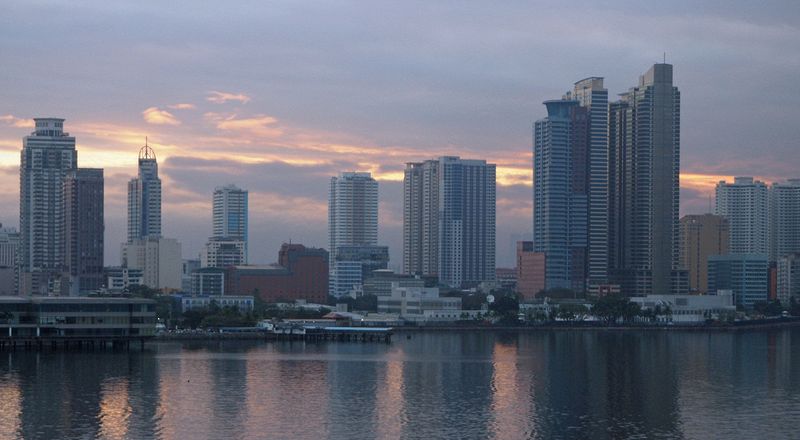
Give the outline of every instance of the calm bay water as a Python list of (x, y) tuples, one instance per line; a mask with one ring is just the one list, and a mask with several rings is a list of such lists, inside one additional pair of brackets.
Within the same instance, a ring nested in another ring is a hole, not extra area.
[(0, 353), (0, 438), (52, 438), (275, 439), (403, 438), (412, 439), (489, 438), (493, 439), (754, 438), (800, 438), (800, 329), (740, 333), (625, 332), (417, 333), (396, 335), (392, 344), (364, 343), (169, 342), (151, 343), (144, 352), (44, 353), (29, 352)]

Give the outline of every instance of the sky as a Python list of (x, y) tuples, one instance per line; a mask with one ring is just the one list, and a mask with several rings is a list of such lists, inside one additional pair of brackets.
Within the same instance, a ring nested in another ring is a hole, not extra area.
[(741, 174), (772, 182), (800, 176), (800, 1), (573, 1), (569, 2), (385, 1), (139, 1), (133, 2), (4, 0), (0, 17), (0, 223), (17, 228), (19, 221), (19, 154), (23, 137), (32, 131), (32, 117), (65, 117), (65, 130), (77, 138), (78, 166), (105, 168), (105, 263), (119, 264), (120, 243), (125, 239), (127, 181), (136, 174), (137, 153), (147, 137), (158, 158), (163, 187), (163, 234), (181, 240), (184, 258), (195, 258), (211, 232), (211, 198), (214, 187), (231, 183), (250, 190), (250, 262), (274, 263), (281, 243), (289, 241), (326, 248), (328, 179), (342, 171), (370, 171), (380, 184), (379, 242), (390, 246), (391, 266), (399, 269), (402, 250), (402, 172), (405, 163), (449, 154), (497, 163), (497, 265), (513, 266), (513, 242), (530, 234), (532, 221), (531, 154), (532, 122), (545, 116), (544, 100), (560, 98), (578, 79), (602, 75), (611, 98), (631, 88), (652, 64), (667, 58), (681, 93), (681, 214), (708, 212), (715, 182)]

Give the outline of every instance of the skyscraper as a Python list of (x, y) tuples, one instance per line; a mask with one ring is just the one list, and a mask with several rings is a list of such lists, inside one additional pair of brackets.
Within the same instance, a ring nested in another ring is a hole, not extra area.
[(771, 185), (769, 199), (770, 206), (769, 221), (770, 261), (774, 262), (784, 256), (795, 253), (800, 253), (800, 179), (791, 179), (784, 183), (775, 182)]
[(438, 272), (438, 248), (439, 242), (438, 235), (439, 189), (439, 173), (438, 160), (429, 160), (424, 162), (406, 164), (404, 181), (403, 248), (403, 273), (428, 276), (436, 276)]
[(61, 294), (66, 287), (61, 285), (61, 274), (64, 258), (64, 198), (63, 186), (66, 175), (77, 167), (77, 152), (75, 148), (75, 139), (63, 131), (64, 119), (54, 118), (35, 118), (35, 131), (23, 139), (20, 168), (20, 245), (18, 257), (19, 271), (19, 290), (22, 295), (34, 295)]
[(586, 107), (580, 107), (579, 101), (563, 99), (546, 101), (548, 117), (534, 122), (534, 151), (533, 158), (534, 194), (533, 252), (545, 253), (545, 289), (562, 288), (581, 293), (586, 291), (588, 242), (588, 186), (589, 120)]
[(64, 184), (65, 222), (64, 232), (65, 240), (64, 267), (69, 284), (69, 294), (74, 296), (95, 291), (104, 285), (104, 181), (102, 169), (86, 168), (79, 168), (67, 173)]
[(682, 293), (688, 288), (685, 271), (680, 271), (679, 222), (680, 116), (680, 93), (673, 83), (673, 66), (669, 64), (656, 64), (640, 77), (639, 85), (622, 95), (622, 99), (610, 105), (609, 118), (609, 185), (610, 263), (613, 280), (621, 286), (623, 293), (640, 295)]
[(139, 150), (138, 167), (138, 176), (130, 180), (128, 184), (128, 231), (127, 242), (132, 244), (135, 240), (161, 236), (161, 181), (158, 176), (158, 166), (155, 152), (146, 144)]
[(609, 147), (608, 106), (608, 91), (603, 85), (603, 77), (590, 77), (575, 83), (571, 96), (567, 97), (578, 101), (582, 107), (587, 108), (588, 124), (588, 242), (587, 268), (589, 285), (600, 285), (608, 283), (609, 259)]
[(64, 182), (64, 240), (65, 244), (64, 267), (69, 283), (69, 294), (73, 296), (94, 291), (103, 286), (103, 240), (105, 229), (103, 218), (103, 170), (98, 168), (78, 168), (68, 173)]
[(201, 255), (201, 267), (221, 267), (247, 265), (248, 259), (248, 191), (240, 189), (233, 184), (215, 188), (213, 196), (213, 207), (212, 234)]
[(708, 258), (713, 255), (724, 255), (728, 254), (729, 238), (728, 221), (723, 217), (710, 214), (688, 215), (681, 218), (681, 266), (688, 270), (690, 291), (704, 294), (708, 292), (707, 285), (707, 278)]
[(728, 219), (729, 225), (729, 252), (733, 254), (758, 254), (767, 256), (769, 252), (769, 205), (768, 186), (763, 182), (755, 180), (751, 177), (736, 177), (733, 184), (721, 180), (716, 187), (716, 202), (715, 213)]
[(439, 281), (454, 287), (471, 286), (495, 279), (495, 224), (496, 212), (495, 165), (481, 160), (468, 160), (457, 157), (442, 157), (436, 160), (407, 164), (404, 183), (404, 229), (403, 269), (405, 273), (439, 277)]
[[(331, 177), (329, 203), (329, 243), (330, 248), (329, 271), (329, 290), (331, 295), (340, 295), (344, 292), (343, 287), (345, 278), (350, 279), (349, 275), (343, 272), (345, 265), (340, 263), (337, 271), (337, 261), (342, 262), (341, 258), (337, 258), (340, 252), (350, 246), (377, 246), (378, 216), (378, 182), (371, 177), (370, 173), (352, 172), (343, 172), (339, 176)], [(361, 264), (348, 259), (347, 272), (352, 272), (353, 264)], [(366, 259), (362, 264), (370, 264)]]
[(248, 239), (248, 191), (231, 184), (224, 186), (215, 188), (213, 196), (213, 237), (220, 238), (241, 240), (246, 243)]
[(329, 241), (330, 251), (333, 255), (338, 245), (376, 245), (378, 229), (378, 182), (371, 177), (370, 173), (358, 172), (343, 172), (339, 176), (331, 178), (329, 204)]

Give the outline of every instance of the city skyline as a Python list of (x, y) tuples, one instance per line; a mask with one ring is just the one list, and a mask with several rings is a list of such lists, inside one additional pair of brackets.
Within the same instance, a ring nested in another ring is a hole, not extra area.
[[(507, 236), (530, 233), (530, 123), (542, 116), (541, 102), (564, 92), (564, 80), (603, 75), (608, 91), (626, 90), (644, 68), (663, 57), (676, 66), (676, 82), (684, 93), (682, 137), (682, 214), (706, 212), (715, 182), (738, 175), (752, 175), (769, 183), (795, 177), (797, 128), (788, 119), (796, 105), (781, 87), (795, 71), (797, 29), (788, 25), (797, 13), (747, 6), (683, 17), (688, 6), (643, 6), (619, 3), (595, 14), (573, 15), (594, 38), (571, 38), (569, 28), (558, 29), (564, 8), (513, 6), (501, 11), (487, 10), (487, 35), (498, 35), (500, 26), (519, 33), (487, 40), (462, 32), (471, 17), (458, 14), (448, 21), (433, 5), (423, 6), (429, 17), (410, 15), (416, 34), (380, 19), (363, 30), (368, 36), (386, 32), (398, 43), (379, 52), (365, 44), (342, 52), (350, 36), (348, 26), (327, 21), (313, 29), (321, 16), (307, 17), (290, 7), (248, 10), (249, 18), (236, 11), (199, 9), (193, 17), (157, 13), (156, 5), (129, 5), (130, 10), (107, 10), (91, 5), (49, 5), (48, 14), (38, 14), (47, 6), (11, 5), (2, 20), (9, 75), (0, 81), (4, 94), (0, 111), (0, 223), (17, 228), (19, 139), (31, 131), (29, 118), (50, 115), (66, 118), (81, 154), (81, 165), (106, 169), (106, 263), (119, 261), (119, 244), (125, 234), (124, 184), (135, 175), (136, 153), (147, 135), (159, 156), (159, 171), (164, 183), (164, 235), (185, 242), (185, 257), (196, 256), (207, 239), (210, 219), (208, 195), (215, 186), (232, 182), (251, 190), (253, 262), (271, 262), (281, 241), (326, 246), (325, 180), (343, 170), (371, 171), (381, 185), (381, 241), (391, 247), (391, 266), (399, 268), (402, 261), (402, 179), (404, 163), (450, 154), (484, 159), (498, 165), (498, 265), (511, 266), (515, 255)], [(252, 37), (234, 34), (218, 41), (213, 36), (227, 25), (212, 19), (208, 30), (192, 29), (193, 20), (220, 15), (268, 23)], [(46, 15), (59, 39), (20, 28), (15, 16)], [(44, 53), (74, 80), (67, 88), (60, 73), (26, 68)], [(260, 41), (281, 43), (258, 48), (255, 59), (225, 52), (231, 47)], [(345, 5), (328, 13), (365, 19), (377, 10)], [(629, 14), (624, 26), (615, 26), (625, 38), (604, 39), (602, 31), (613, 26), (621, 9)], [(298, 62), (290, 62), (277, 47), (306, 48)], [(134, 44), (126, 31), (144, 25), (149, 37)], [(309, 27), (309, 37), (297, 37), (287, 30), (301, 22)], [(109, 52), (130, 43), (136, 57)], [(364, 60), (377, 61), (367, 77), (360, 73)], [(123, 31), (104, 31), (100, 23), (114, 21)], [(421, 38), (434, 43), (427, 51), (419, 51)], [(58, 15), (75, 17), (69, 25)], [(99, 47), (83, 43), (104, 40)], [(545, 42), (559, 43), (555, 52)], [(208, 177), (196, 183), (198, 172)], [(149, 69), (132, 68), (143, 62)]]

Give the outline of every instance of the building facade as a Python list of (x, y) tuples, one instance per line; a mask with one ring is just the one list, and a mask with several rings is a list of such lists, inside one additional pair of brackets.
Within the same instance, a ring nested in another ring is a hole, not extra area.
[(800, 179), (791, 179), (784, 183), (774, 182), (770, 187), (769, 202), (770, 208), (769, 219), (770, 261), (774, 262), (784, 256), (795, 253), (800, 253)]
[(517, 261), (516, 269), (517, 271), (517, 277), (516, 292), (522, 296), (524, 300), (533, 300), (539, 292), (545, 290), (546, 258), (544, 253), (534, 251), (534, 246), (532, 241), (521, 241), (517, 243), (516, 255)]
[(213, 196), (213, 209), (212, 240), (227, 241), (241, 241), (244, 245), (243, 260), (236, 264), (247, 265), (248, 249), (248, 191), (240, 188), (234, 185), (228, 185), (215, 188)]
[(225, 293), (224, 286), (225, 288), (225, 270), (220, 268), (210, 267), (194, 270), (191, 274), (191, 287), (190, 291), (192, 295), (224, 295)]
[(768, 301), (768, 258), (766, 254), (730, 254), (721, 256), (709, 256), (708, 261), (708, 290), (710, 294), (716, 294), (722, 291), (732, 291), (736, 305), (742, 307), (751, 309), (755, 303)]
[(272, 303), (302, 299), (310, 302), (321, 303), (327, 302), (329, 276), (328, 272), (329, 266), (328, 253), (325, 249), (308, 248), (300, 244), (283, 244), (279, 252), (279, 261), (277, 265), (261, 266), (235, 266), (226, 268), (225, 287), (226, 295), (248, 295), (259, 296), (263, 301)]
[(680, 93), (673, 83), (673, 66), (669, 64), (656, 64), (640, 77), (639, 85), (622, 95), (621, 100), (609, 105), (609, 254), (612, 282), (620, 285), (625, 295), (679, 294), (689, 289), (685, 271), (680, 271), (679, 214), (680, 127)]
[(64, 229), (65, 243), (64, 262), (65, 278), (69, 280), (69, 295), (74, 296), (95, 292), (105, 284), (104, 267), (104, 180), (102, 169), (86, 168), (78, 168), (67, 173), (64, 183)]
[(18, 256), (19, 289), (20, 295), (35, 295), (62, 294), (67, 292), (66, 282), (62, 287), (61, 279), (64, 259), (64, 200), (63, 185), (67, 173), (77, 168), (77, 152), (75, 146), (75, 138), (63, 131), (65, 119), (53, 118), (35, 118), (35, 131), (23, 138), (20, 167), (20, 244)]
[(603, 84), (603, 77), (590, 77), (575, 83), (572, 92), (565, 97), (576, 100), (587, 110), (588, 124), (588, 151), (587, 155), (588, 195), (587, 209), (588, 213), (588, 238), (587, 271), (589, 286), (608, 284), (609, 258), (609, 189), (608, 110), (608, 91)]
[(715, 214), (725, 217), (729, 224), (729, 252), (736, 254), (769, 254), (769, 198), (767, 185), (763, 182), (755, 180), (751, 177), (735, 177), (733, 184), (721, 180), (716, 187), (716, 197)]
[(388, 268), (389, 255), (387, 246), (339, 246), (335, 254), (335, 258), (329, 278), (329, 284), (330, 294), (338, 297), (350, 295), (352, 289), (361, 290), (364, 280), (370, 277), (373, 271)]
[(377, 245), (378, 227), (378, 182), (371, 177), (370, 173), (352, 172), (343, 172), (339, 176), (331, 177), (329, 199), (329, 250), (333, 253), (339, 246), (356, 245)]
[(588, 260), (588, 191), (589, 120), (587, 110), (574, 100), (553, 100), (545, 102), (548, 116), (534, 123), (533, 173), (534, 177), (533, 218), (533, 251), (546, 254), (546, 289), (556, 288), (569, 289), (582, 294), (586, 291)]
[(128, 227), (127, 242), (132, 243), (137, 240), (161, 236), (161, 212), (162, 192), (161, 181), (158, 175), (158, 166), (156, 156), (152, 148), (146, 145), (139, 150), (138, 167), (138, 176), (130, 180), (128, 184)]
[(452, 287), (473, 287), (485, 282), (490, 282), (495, 280), (496, 232), (496, 166), (483, 160), (470, 160), (457, 157), (440, 157), (439, 162), (439, 214), (438, 276), (440, 282)]
[(200, 260), (201, 267), (222, 268), (232, 266), (246, 265), (247, 261), (247, 249), (246, 242), (242, 240), (236, 240), (216, 239), (212, 238), (204, 247), (201, 251)]
[(133, 286), (145, 285), (144, 282), (143, 271), (140, 269), (136, 269), (118, 266), (116, 267), (105, 267), (106, 285), (107, 289), (112, 293), (128, 292)]
[(424, 162), (414, 163), (407, 163), (404, 175), (404, 187), (403, 236), (403, 273), (411, 275), (438, 276), (438, 265), (439, 227), (438, 223), (439, 201), (439, 171), (438, 160), (429, 160)]
[(181, 245), (178, 240), (152, 236), (146, 239), (138, 239), (131, 243), (122, 244), (122, 266), (131, 269), (137, 269), (142, 271), (144, 285), (154, 289), (165, 291), (174, 291), (182, 289), (182, 266)]
[(708, 293), (707, 279), (708, 257), (712, 255), (728, 255), (729, 239), (729, 229), (727, 219), (718, 215), (704, 214), (702, 215), (688, 215), (681, 218), (681, 263), (683, 268), (687, 269), (689, 277), (689, 287), (691, 292), (703, 294)]
[(18, 293), (17, 284), (17, 255), (20, 239), (18, 231), (13, 228), (4, 228), (0, 223), (0, 296), (16, 295)]
[(777, 298), (785, 306), (789, 306), (793, 300), (800, 301), (800, 253), (795, 253), (781, 256), (777, 262)]

